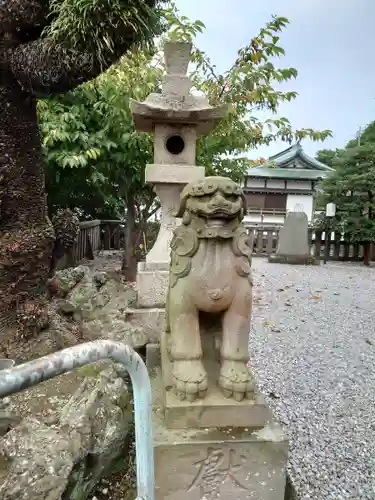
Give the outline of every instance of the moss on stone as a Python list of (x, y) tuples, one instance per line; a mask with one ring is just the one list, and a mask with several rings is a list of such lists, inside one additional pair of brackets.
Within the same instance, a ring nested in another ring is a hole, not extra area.
[(85, 377), (98, 378), (100, 375), (101, 371), (106, 368), (101, 364), (93, 363), (84, 366), (78, 369), (79, 376), (80, 375)]
[(6, 475), (8, 471), (10, 464), (10, 460), (6, 457), (0, 454), (0, 478)]

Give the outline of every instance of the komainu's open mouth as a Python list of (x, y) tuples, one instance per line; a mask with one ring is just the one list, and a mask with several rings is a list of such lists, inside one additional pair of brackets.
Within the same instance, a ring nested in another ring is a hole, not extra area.
[(218, 208), (207, 211), (206, 212), (205, 214), (201, 214), (203, 215), (207, 218), (212, 219), (212, 218), (219, 219), (224, 219), (233, 218), (238, 216), (238, 212), (233, 212), (232, 210), (221, 207), (222, 208)]

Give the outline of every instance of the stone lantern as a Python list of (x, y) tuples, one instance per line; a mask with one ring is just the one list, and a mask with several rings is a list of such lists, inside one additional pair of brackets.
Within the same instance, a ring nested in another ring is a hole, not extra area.
[(165, 306), (169, 272), (170, 252), (170, 244), (175, 227), (182, 221), (174, 216), (179, 205), (180, 192), (187, 183), (204, 178), (205, 174), (204, 167), (195, 165), (197, 136), (209, 134), (226, 113), (226, 106), (212, 107), (205, 97), (190, 94), (191, 82), (186, 73), (190, 62), (192, 45), (188, 43), (176, 42), (167, 42), (164, 47), (164, 54), (166, 73), (160, 93), (151, 93), (144, 102), (131, 101), (131, 107), (135, 128), (139, 131), (154, 133), (154, 163), (146, 166), (145, 181), (152, 184), (161, 204), (161, 221), (160, 228), (155, 244), (146, 257), (146, 262), (139, 262), (137, 277), (137, 306), (127, 310), (134, 326), (139, 327), (146, 341), (148, 357), (152, 357), (154, 348), (158, 349), (160, 333), (165, 328)]
[(164, 47), (165, 64), (167, 73), (162, 86), (162, 93), (151, 93), (144, 102), (131, 101), (131, 109), (136, 130), (154, 133), (154, 163), (147, 166), (145, 180), (153, 185), (161, 204), (161, 227), (156, 241), (146, 258), (146, 264), (142, 266), (140, 270), (168, 270), (169, 264), (169, 248), (173, 230), (179, 222), (175, 217), (175, 211), (178, 205), (180, 192), (187, 183), (204, 177), (204, 166), (195, 166), (197, 136), (209, 134), (226, 112), (226, 106), (211, 107), (205, 97), (195, 96), (190, 93), (191, 85), (190, 79), (186, 74), (191, 56), (192, 44), (182, 42), (167, 42)]

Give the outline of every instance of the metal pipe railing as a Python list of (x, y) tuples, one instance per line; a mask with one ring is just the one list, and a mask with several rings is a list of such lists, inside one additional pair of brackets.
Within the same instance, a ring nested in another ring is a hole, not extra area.
[(93, 341), (62, 350), (55, 353), (17, 366), (0, 372), (0, 398), (13, 394), (52, 378), (96, 361), (108, 358), (123, 365), (129, 373), (132, 381), (134, 397), (136, 456), (137, 488), (137, 499), (155, 500), (154, 459), (152, 437), (152, 405), (151, 386), (147, 369), (141, 357), (130, 347), (118, 342), (103, 340)]

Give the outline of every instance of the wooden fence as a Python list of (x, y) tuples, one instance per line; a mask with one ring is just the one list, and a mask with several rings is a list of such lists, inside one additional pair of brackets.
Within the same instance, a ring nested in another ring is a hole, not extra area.
[[(339, 261), (362, 261), (364, 253), (363, 245), (359, 244), (353, 244), (347, 241), (341, 236), (332, 232), (328, 237), (328, 259)], [(253, 242), (253, 256), (267, 256), (276, 252), (278, 241), (280, 228), (252, 228), (248, 230)], [(325, 254), (325, 233), (320, 231), (314, 231), (310, 228), (309, 233), (309, 242), (311, 254), (318, 258), (323, 259)], [(375, 260), (375, 244), (371, 243), (370, 256), (371, 260)]]
[(101, 220), (101, 233), (102, 237), (101, 242), (101, 248), (104, 250), (119, 250), (124, 248), (125, 236), (125, 224), (118, 220)]
[(106, 250), (119, 250), (124, 248), (124, 225), (118, 220), (93, 220), (91, 221), (85, 221), (80, 223), (80, 231), (76, 242), (70, 252), (63, 260), (58, 267), (64, 267), (73, 266), (85, 259), (93, 260), (95, 256), (101, 249)]
[[(57, 267), (60, 269), (77, 265), (81, 261), (85, 259), (93, 260), (100, 250), (123, 250), (125, 245), (125, 223), (120, 220), (94, 220), (90, 221), (85, 221), (80, 223), (80, 231), (76, 242), (71, 250), (59, 263)], [(150, 249), (155, 241), (159, 226), (157, 223), (150, 223), (147, 228), (143, 240), (138, 243), (143, 243), (143, 249), (138, 248), (137, 257), (139, 261), (144, 257), (144, 249)]]
[[(93, 259), (100, 250), (121, 250), (124, 248), (125, 234), (125, 227), (121, 220), (94, 220), (80, 223), (80, 231), (78, 239), (71, 251), (59, 265), (59, 268), (71, 266), (75, 265), (84, 259)], [(329, 252), (328, 259), (340, 261), (362, 261), (364, 252), (361, 244), (352, 244), (335, 233), (331, 233), (328, 239), (329, 243)], [(280, 228), (261, 228), (260, 227), (247, 229), (253, 241), (253, 256), (267, 256), (276, 252), (278, 241)], [(314, 231), (310, 228), (309, 233), (310, 252), (313, 256), (323, 259), (325, 254), (325, 236), (324, 232)], [(157, 232), (154, 227), (152, 236), (149, 240), (147, 245), (148, 249), (151, 248)], [(375, 260), (375, 242), (371, 246), (370, 256), (371, 260)]]

